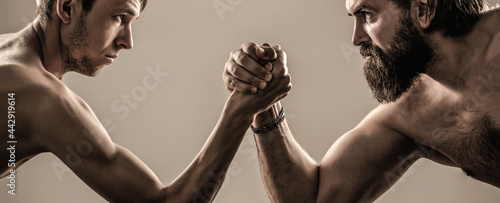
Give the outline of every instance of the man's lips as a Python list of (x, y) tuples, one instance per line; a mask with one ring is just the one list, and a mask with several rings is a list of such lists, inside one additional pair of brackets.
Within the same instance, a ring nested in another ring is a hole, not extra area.
[(371, 55), (365, 54), (361, 54), (362, 58), (365, 59), (369, 59), (373, 56)]
[(117, 55), (107, 55), (105, 56), (107, 60), (111, 63), (115, 60), (114, 59), (118, 57)]

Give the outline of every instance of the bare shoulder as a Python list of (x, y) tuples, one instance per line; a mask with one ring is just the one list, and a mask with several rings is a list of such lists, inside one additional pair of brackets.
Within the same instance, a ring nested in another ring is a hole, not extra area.
[(42, 116), (33, 118), (33, 126), (45, 140), (40, 140), (40, 144), (49, 148), (53, 152), (61, 149), (65, 146), (77, 146), (82, 143), (91, 143), (93, 147), (98, 154), (109, 154), (116, 149), (109, 136), (97, 117), (85, 101), (59, 80), (51, 75), (46, 75), (45, 78), (33, 86), (32, 91), (37, 91), (37, 93), (30, 96), (37, 101), (34, 104), (34, 115), (40, 115)]
[(41, 68), (34, 65), (12, 63), (0, 65), (0, 94), (14, 93), (18, 98), (18, 105), (22, 110), (18, 113), (27, 113), (39, 111), (40, 104), (43, 104), (46, 98), (52, 94), (48, 92), (57, 91), (64, 88), (64, 84), (53, 77), (51, 79), (50, 73), (44, 73)]
[(22, 64), (9, 64), (5, 65), (0, 65), (0, 92), (12, 92), (22, 97), (24, 101), (26, 101), (27, 108), (38, 106), (34, 103), (41, 103), (50, 97), (55, 96), (57, 92), (62, 92), (59, 95), (63, 96), (64, 90), (67, 89), (65, 85), (51, 74), (43, 70), (43, 67), (37, 67), (36, 65)]
[(94, 150), (103, 152), (108, 149), (114, 150), (114, 146), (104, 128), (96, 116), (86, 102), (50, 73), (39, 67), (28, 67), (16, 65), (9, 65), (7, 66), (0, 66), (0, 93), (4, 94), (15, 93), (16, 97), (19, 116), (29, 129), (30, 134), (37, 135), (33, 137), (40, 145), (53, 152), (60, 149), (64, 149), (64, 146), (70, 145), (76, 145), (83, 140), (87, 142), (93, 142), (95, 149), (103, 149), (101, 150)]

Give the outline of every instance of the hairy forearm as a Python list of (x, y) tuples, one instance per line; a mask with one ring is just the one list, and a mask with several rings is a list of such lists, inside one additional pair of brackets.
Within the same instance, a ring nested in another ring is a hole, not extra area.
[(251, 124), (253, 115), (238, 109), (234, 103), (229, 100), (224, 109), (218, 122), (202, 149), (185, 171), (175, 180), (170, 185), (165, 188), (165, 191), (168, 202), (211, 202), (215, 197), (222, 184), (229, 166), (244, 136), (246, 131)]
[[(255, 134), (257, 145), (261, 171), (263, 178), (264, 184), (267, 188), (268, 194), (273, 202), (315, 202), (317, 196), (318, 186), (318, 165), (300, 146), (294, 138), (286, 122), (287, 121), (283, 121), (278, 128), (267, 134)], [(257, 116), (253, 125), (257, 127), (276, 118), (276, 116), (282, 106), (278, 103), (268, 111), (264, 112)]]

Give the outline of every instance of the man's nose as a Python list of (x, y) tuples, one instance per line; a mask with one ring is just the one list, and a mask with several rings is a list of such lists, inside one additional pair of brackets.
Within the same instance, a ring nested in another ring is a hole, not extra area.
[(365, 43), (368, 42), (370, 38), (366, 32), (364, 27), (363, 24), (359, 23), (356, 20), (354, 24), (354, 29), (353, 33), (352, 40), (353, 45), (358, 46), (360, 46)]
[(128, 27), (121, 31), (121, 32), (119, 36), (116, 41), (116, 46), (117, 44), (120, 48), (127, 49), (132, 49), (134, 44), (133, 41), (132, 31), (130, 26), (128, 26)]

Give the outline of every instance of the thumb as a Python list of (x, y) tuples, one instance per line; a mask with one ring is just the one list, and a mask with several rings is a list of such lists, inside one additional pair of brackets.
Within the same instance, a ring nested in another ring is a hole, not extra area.
[(271, 61), (276, 60), (277, 56), (275, 49), (268, 44), (266, 43), (265, 43), (261, 46), (256, 46), (256, 53), (257, 57), (261, 60), (267, 61)]

